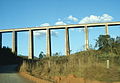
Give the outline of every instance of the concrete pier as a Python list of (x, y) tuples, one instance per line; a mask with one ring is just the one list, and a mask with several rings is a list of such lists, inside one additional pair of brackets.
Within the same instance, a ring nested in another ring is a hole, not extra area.
[(116, 26), (120, 25), (120, 22), (107, 22), (103, 23), (95, 23), (81, 24), (65, 25), (51, 26), (35, 27), (18, 28), (14, 29), (6, 29), (0, 30), (0, 47), (2, 47), (2, 33), (12, 32), (12, 52), (17, 54), (17, 32), (29, 31), (29, 43), (28, 47), (29, 45), (28, 53), (29, 51), (28, 56), (29, 59), (33, 59), (34, 57), (34, 50), (33, 35), (33, 31), (42, 30), (46, 30), (46, 54), (49, 58), (51, 55), (51, 35), (50, 30), (53, 29), (64, 29), (65, 31), (65, 53), (66, 55), (70, 55), (70, 50), (69, 35), (69, 28), (84, 28), (85, 30), (84, 29), (85, 35), (85, 50), (88, 50), (89, 48), (89, 33), (88, 28), (91, 27), (101, 27), (101, 26), (105, 27), (105, 34), (108, 35), (109, 35), (109, 32), (108, 27), (111, 26)]
[(12, 52), (16, 54), (17, 56), (17, 33), (18, 32), (14, 31), (12, 33)]
[(29, 51), (28, 55), (28, 59), (33, 59), (34, 57), (34, 51), (33, 47), (34, 49), (33, 42), (33, 31), (31, 30), (29, 30), (29, 49), (28, 53)]
[(46, 44), (47, 48), (46, 46), (47, 49), (46, 52), (46, 56), (49, 57), (51, 56), (51, 34), (50, 29), (46, 29), (46, 41), (47, 39)]
[(108, 35), (109, 35), (108, 29), (108, 25), (106, 23), (105, 28), (105, 34)]
[(70, 50), (69, 37), (69, 28), (66, 27), (65, 30), (65, 53), (67, 56), (70, 55)]
[(2, 33), (0, 33), (0, 48), (2, 48)]
[(88, 33), (88, 29), (87, 26), (84, 27), (85, 31), (85, 50), (88, 50), (89, 48), (89, 38), (87, 37), (89, 37)]

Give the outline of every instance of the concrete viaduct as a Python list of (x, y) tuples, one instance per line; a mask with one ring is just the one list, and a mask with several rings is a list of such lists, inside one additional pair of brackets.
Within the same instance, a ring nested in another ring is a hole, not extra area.
[(34, 54), (33, 43), (34, 45), (33, 40), (33, 31), (38, 30), (47, 30), (46, 33), (46, 37), (47, 41), (46, 43), (47, 45), (46, 54), (48, 57), (51, 56), (51, 31), (49, 30), (54, 29), (65, 29), (65, 53), (66, 55), (70, 55), (70, 51), (69, 38), (69, 28), (84, 28), (85, 36), (85, 50), (89, 49), (89, 43), (88, 36), (89, 38), (88, 29), (90, 27), (96, 27), (105, 26), (105, 34), (108, 35), (108, 26), (113, 26), (120, 25), (120, 22), (108, 22), (104, 23), (97, 23), (83, 24), (67, 25), (52, 26), (42, 27), (36, 27), (26, 28), (10, 29), (6, 29), (0, 30), (0, 47), (2, 47), (2, 33), (11, 32), (12, 32), (12, 52), (17, 54), (17, 32), (24, 31), (29, 31), (29, 47), (28, 51), (29, 49), (28, 53), (29, 51), (28, 55), (28, 59), (32, 59), (34, 58)]

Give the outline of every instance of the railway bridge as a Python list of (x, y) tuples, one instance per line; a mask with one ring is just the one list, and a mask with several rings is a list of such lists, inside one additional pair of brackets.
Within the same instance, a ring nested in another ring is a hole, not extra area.
[(51, 46), (51, 30), (54, 29), (65, 29), (65, 55), (70, 55), (70, 51), (69, 36), (69, 29), (72, 28), (84, 28), (85, 38), (85, 50), (88, 50), (89, 48), (89, 40), (88, 36), (89, 38), (88, 28), (91, 27), (97, 27), (104, 26), (105, 28), (105, 35), (108, 35), (109, 34), (108, 27), (111, 26), (115, 26), (120, 25), (120, 22), (106, 22), (104, 23), (96, 23), (82, 24), (66, 25), (53, 26), (37, 27), (24, 28), (10, 29), (6, 29), (0, 30), (0, 47), (2, 47), (2, 33), (4, 33), (11, 32), (12, 34), (12, 52), (17, 54), (17, 32), (19, 32), (28, 31), (29, 33), (29, 39), (28, 44), (29, 42), (28, 53), (29, 51), (28, 55), (28, 59), (33, 59), (34, 57), (34, 50), (33, 45), (34, 47), (33, 38), (33, 31), (42, 30), (46, 30), (46, 40), (47, 38), (46, 47), (47, 45), (46, 49), (47, 47), (46, 52), (46, 54), (49, 58), (51, 55), (51, 49), (52, 51)]

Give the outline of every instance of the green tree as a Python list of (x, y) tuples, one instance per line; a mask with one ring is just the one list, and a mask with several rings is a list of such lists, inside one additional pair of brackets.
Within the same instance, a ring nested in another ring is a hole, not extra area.
[(61, 56), (62, 55), (61, 52), (57, 52), (52, 55), (54, 56)]
[(98, 40), (96, 40), (96, 44), (95, 47), (99, 47), (99, 49), (102, 49), (110, 46), (110, 41), (109, 43), (110, 36), (108, 35), (100, 35), (98, 38)]
[(120, 37), (112, 38), (111, 39), (110, 35), (100, 35), (96, 41), (96, 43), (95, 47), (98, 47), (98, 50), (101, 50), (105, 52), (112, 52), (117, 54), (120, 53)]
[(39, 55), (39, 59), (43, 58), (45, 55), (43, 51), (41, 51)]
[(4, 65), (17, 64), (21, 62), (21, 58), (14, 54), (11, 50), (11, 48), (3, 46), (3, 48), (0, 48), (0, 65)]

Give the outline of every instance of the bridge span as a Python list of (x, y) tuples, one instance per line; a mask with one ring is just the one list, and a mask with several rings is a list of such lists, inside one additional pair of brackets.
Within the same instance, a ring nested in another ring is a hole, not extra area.
[(12, 32), (12, 52), (17, 54), (17, 32), (24, 31), (28, 31), (29, 33), (29, 46), (28, 51), (29, 49), (28, 53), (29, 51), (28, 55), (28, 59), (33, 59), (34, 57), (34, 52), (33, 45), (34, 47), (33, 38), (33, 31), (42, 30), (46, 30), (46, 37), (47, 41), (46, 44), (47, 48), (46, 50), (46, 54), (49, 58), (51, 55), (51, 29), (65, 29), (65, 53), (66, 55), (70, 55), (70, 51), (69, 38), (69, 28), (84, 28), (85, 36), (85, 50), (88, 50), (89, 48), (89, 40), (88, 36), (89, 38), (88, 34), (89, 36), (88, 29), (90, 27), (96, 27), (105, 26), (105, 35), (108, 35), (109, 34), (108, 29), (109, 26), (115, 26), (120, 25), (120, 22), (107, 22), (103, 23), (96, 23), (82, 24), (66, 25), (53, 26), (37, 27), (24, 28), (10, 29), (6, 29), (0, 30), (0, 47), (2, 47), (2, 33)]

